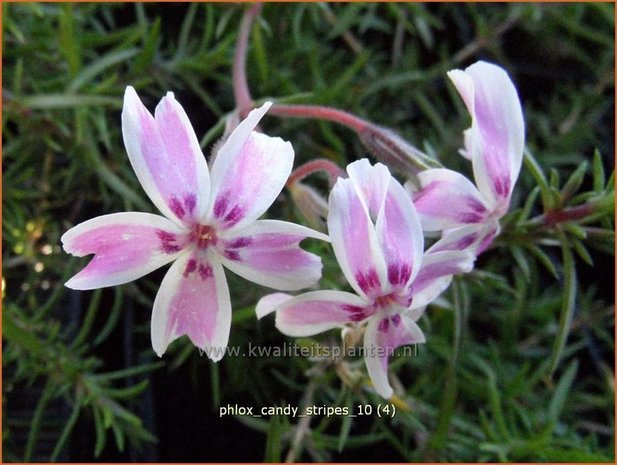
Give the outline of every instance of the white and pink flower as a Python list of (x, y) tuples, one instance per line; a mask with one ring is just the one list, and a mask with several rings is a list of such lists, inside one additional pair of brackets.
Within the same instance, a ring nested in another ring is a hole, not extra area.
[(104, 215), (77, 225), (62, 236), (65, 251), (77, 256), (95, 255), (86, 267), (66, 283), (67, 287), (83, 290), (118, 285), (134, 280), (170, 262), (175, 261), (164, 277), (154, 303), (151, 326), (152, 346), (160, 357), (174, 339), (184, 335), (216, 361), (222, 358), (229, 337), (231, 321), (231, 303), (223, 266), (253, 282), (281, 290), (296, 290), (315, 284), (321, 277), (321, 258), (301, 249), (298, 244), (307, 237), (328, 240), (327, 236), (295, 224), (273, 220), (258, 220), (280, 193), (291, 171), (294, 155), (291, 143), (253, 131), (269, 107), (270, 102), (250, 113), (229, 136), (220, 148), (209, 172), (194, 131), (183, 109), (171, 92), (160, 101), (153, 117), (141, 102), (134, 89), (127, 87), (122, 115), (122, 132), (130, 161), (143, 188), (163, 216), (133, 212)]
[(421, 189), (412, 194), (424, 231), (445, 231), (442, 238), (432, 250), (454, 250), (471, 249), (478, 254), (487, 248), (500, 231), (499, 219), (507, 213), (514, 185), (518, 177), (522, 163), (525, 137), (523, 115), (517, 92), (507, 73), (498, 66), (480, 61), (463, 70), (452, 70), (448, 74), (462, 98), (472, 118), (472, 126), (464, 132), (465, 150), (460, 152), (466, 157), (471, 159), (476, 186), (460, 173), (446, 169), (429, 169), (418, 174)]
[(349, 178), (338, 180), (330, 195), (327, 224), (335, 255), (344, 274), (355, 293), (331, 290), (314, 291), (295, 296), (277, 292), (261, 299), (256, 308), (259, 318), (276, 310), (276, 327), (289, 336), (309, 336), (334, 328), (357, 323), (367, 323), (364, 338), (366, 367), (376, 391), (386, 399), (393, 395), (387, 375), (388, 355), (394, 349), (402, 345), (424, 342), (424, 335), (416, 323), (424, 307), (443, 290), (443, 278), (455, 274), (470, 271), (473, 265), (474, 255), (467, 251), (447, 251), (423, 254), (424, 241), (421, 226), (412, 201), (401, 184), (393, 178), (387, 168), (379, 163), (373, 166), (365, 158), (347, 166)]

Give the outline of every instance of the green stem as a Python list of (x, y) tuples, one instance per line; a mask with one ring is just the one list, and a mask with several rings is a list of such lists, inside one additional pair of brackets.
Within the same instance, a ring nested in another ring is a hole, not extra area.
[(564, 293), (558, 331), (551, 355), (549, 369), (549, 375), (553, 374), (557, 368), (564, 350), (571, 327), (573, 317), (576, 306), (577, 286), (577, 279), (574, 259), (567, 236), (563, 231), (559, 230), (558, 234), (562, 247), (563, 268), (564, 280)]

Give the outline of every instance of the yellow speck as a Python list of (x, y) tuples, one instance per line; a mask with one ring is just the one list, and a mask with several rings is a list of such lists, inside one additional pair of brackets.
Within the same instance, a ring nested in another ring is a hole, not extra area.
[(41, 249), (41, 253), (45, 255), (50, 255), (53, 251), (52, 246), (49, 244), (45, 244)]
[(34, 231), (36, 226), (34, 222), (33, 221), (29, 221), (26, 225), (26, 230), (29, 234), (30, 233)]
[(407, 412), (411, 411), (411, 407), (407, 402), (396, 395), (394, 395), (388, 400), (398, 409)]
[(44, 269), (44, 264), (41, 262), (37, 262), (34, 266), (34, 270), (39, 273), (43, 271)]
[(24, 245), (23, 243), (19, 243), (15, 245), (13, 249), (14, 253), (20, 255), (24, 253), (25, 249)]

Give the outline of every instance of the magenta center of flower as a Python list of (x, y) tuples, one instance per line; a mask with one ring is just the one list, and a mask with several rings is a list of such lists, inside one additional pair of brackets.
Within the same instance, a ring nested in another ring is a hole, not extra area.
[(200, 249), (204, 249), (217, 243), (217, 237), (215, 233), (215, 229), (213, 227), (205, 225), (198, 224), (193, 227), (191, 234), (191, 241)]

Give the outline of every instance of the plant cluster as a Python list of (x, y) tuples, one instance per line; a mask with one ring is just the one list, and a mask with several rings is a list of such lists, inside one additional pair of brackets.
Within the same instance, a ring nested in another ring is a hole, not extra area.
[[(608, 174), (614, 150), (614, 5), (602, 4), (544, 5), (305, 4), (285, 5), (3, 4), (3, 440), (5, 459), (20, 461), (126, 457), (171, 460), (238, 460), (237, 450), (211, 451), (216, 445), (178, 453), (183, 442), (171, 431), (187, 421), (170, 415), (165, 426), (152, 418), (171, 395), (185, 396), (200, 415), (195, 425), (224, 424), (216, 412), (229, 404), (310, 408), (314, 415), (237, 416), (230, 428), (264, 433), (255, 460), (498, 461), (613, 461), (614, 349), (614, 173)], [(289, 344), (311, 348), (311, 356), (280, 357), (266, 351), (255, 357), (224, 354), (220, 348), (260, 349)], [(336, 349), (362, 346), (389, 348), (424, 342), (413, 356), (351, 355)], [(188, 368), (182, 392), (163, 392), (160, 385)], [(266, 294), (262, 286), (287, 291), (312, 288), (300, 294)], [(133, 281), (176, 259), (171, 269)], [(139, 183), (164, 217), (154, 215)], [(77, 256), (95, 253), (94, 259), (68, 258), (63, 249)], [(87, 452), (78, 452), (82, 430)], [(221, 264), (243, 278), (223, 273)], [(209, 404), (195, 401), (207, 393)]]

